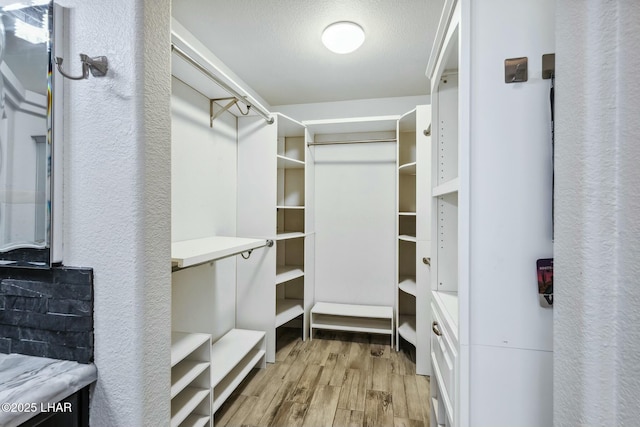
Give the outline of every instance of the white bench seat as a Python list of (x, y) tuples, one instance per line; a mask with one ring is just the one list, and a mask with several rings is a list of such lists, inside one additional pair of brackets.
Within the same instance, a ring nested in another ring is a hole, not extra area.
[(379, 306), (346, 304), (317, 302), (311, 310), (311, 329), (310, 338), (312, 339), (314, 329), (321, 329), (389, 335), (393, 347), (394, 330), (393, 313), (393, 308), (389, 306)]

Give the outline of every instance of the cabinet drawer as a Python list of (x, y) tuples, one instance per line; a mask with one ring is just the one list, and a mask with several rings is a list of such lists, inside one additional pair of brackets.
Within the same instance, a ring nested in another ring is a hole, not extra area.
[(445, 399), (445, 407), (453, 408), (453, 402), (454, 402), (456, 378), (455, 371), (457, 351), (442, 322), (442, 318), (434, 305), (432, 304), (433, 321), (432, 326), (441, 334), (437, 336), (432, 327), (431, 336), (431, 344), (432, 362), (437, 370), (436, 376), (439, 383), (439, 387)]

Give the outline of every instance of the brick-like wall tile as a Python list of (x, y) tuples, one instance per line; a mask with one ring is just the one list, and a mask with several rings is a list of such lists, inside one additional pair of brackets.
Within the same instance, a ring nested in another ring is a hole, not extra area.
[(0, 267), (0, 353), (17, 353), (76, 361), (87, 364), (93, 360), (93, 273), (91, 269), (83, 268), (56, 267), (49, 269), (34, 269), (10, 267)]
[(91, 301), (85, 301), (70, 299), (48, 299), (48, 313), (69, 314), (79, 316), (92, 316), (92, 305)]

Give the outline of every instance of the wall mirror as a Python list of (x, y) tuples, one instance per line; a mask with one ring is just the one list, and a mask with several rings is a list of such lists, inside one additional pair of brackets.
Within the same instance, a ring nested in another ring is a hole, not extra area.
[(36, 1), (0, 0), (0, 264), (36, 267), (50, 267), (52, 156), (53, 139), (52, 124), (52, 53), (53, 1)]

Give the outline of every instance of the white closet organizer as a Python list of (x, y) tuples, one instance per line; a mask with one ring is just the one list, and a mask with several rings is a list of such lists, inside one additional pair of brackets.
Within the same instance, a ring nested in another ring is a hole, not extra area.
[(238, 320), (257, 329), (265, 330), (267, 335), (267, 362), (275, 363), (276, 328), (285, 326), (300, 328), (302, 338), (307, 339), (309, 321), (308, 316), (313, 300), (313, 210), (309, 206), (313, 190), (312, 164), (307, 161), (308, 150), (305, 138), (305, 126), (282, 114), (274, 113), (274, 124), (269, 125), (258, 117), (242, 117), (238, 119), (238, 231), (245, 235), (275, 240), (275, 250), (269, 250), (262, 259), (249, 259), (247, 263), (238, 264), (238, 293), (243, 309), (237, 312)]
[[(199, 380), (198, 385), (207, 386), (206, 395), (209, 399), (208, 408), (210, 415), (216, 411), (254, 367), (264, 368), (266, 351), (265, 332), (233, 328), (212, 344), (210, 334), (173, 332), (174, 343), (172, 351), (172, 366), (176, 363), (181, 362), (175, 370), (176, 377), (189, 378), (206, 371), (207, 381)], [(189, 267), (218, 260), (238, 254), (247, 253), (251, 257), (252, 250), (272, 244), (264, 239), (255, 239), (220, 236), (212, 236), (206, 238), (196, 239), (172, 243), (172, 265), (176, 268)], [(200, 404), (205, 397), (204, 390), (187, 387), (189, 393), (182, 392), (179, 396), (188, 396), (175, 401), (176, 414), (172, 416), (172, 427), (176, 418), (176, 425), (202, 425), (203, 416), (197, 419), (192, 416), (189, 424), (181, 424), (186, 418), (187, 408), (198, 407), (196, 414), (201, 414), (206, 407)], [(197, 364), (188, 360), (180, 362), (190, 351), (196, 356)], [(178, 389), (185, 379), (176, 379), (176, 385), (172, 382), (172, 399), (174, 394), (174, 388)], [(203, 344), (208, 344), (207, 350), (202, 349)]]
[[(281, 115), (278, 121), (277, 158), (277, 189), (276, 212), (277, 216), (276, 239), (276, 275), (275, 279), (276, 297), (275, 327), (277, 328), (305, 314), (304, 303), (304, 248), (305, 226), (305, 159), (306, 147), (304, 126)], [(304, 326), (304, 320), (299, 326)]]
[(400, 337), (416, 347), (416, 373), (423, 375), (431, 375), (429, 356), (430, 307), (428, 303), (430, 296), (430, 201), (427, 195), (430, 191), (430, 166), (431, 153), (430, 139), (431, 119), (429, 106), (420, 106), (398, 119), (397, 170), (397, 227), (398, 233), (396, 251), (397, 264), (396, 321), (397, 326), (396, 349), (399, 349)]
[(178, 332), (174, 331), (172, 335), (171, 358), (171, 419), (170, 423), (171, 427), (184, 426), (194, 426), (203, 427), (212, 425), (211, 376), (210, 368), (211, 362), (211, 336), (207, 334)]
[[(551, 133), (548, 105), (549, 83), (541, 78), (540, 57), (553, 50), (554, 3), (533, 0), (496, 4), (446, 0), (427, 72), (430, 80), (433, 118), (432, 224), (432, 302), (433, 310), (431, 395), (433, 399), (431, 424), (464, 427), (479, 425), (511, 425), (528, 426), (551, 425), (553, 410), (553, 313), (536, 301), (535, 260), (543, 254), (552, 254), (552, 162)], [(528, 82), (506, 83), (502, 63), (512, 56), (529, 58)], [(502, 36), (515, 28), (523, 36), (516, 39)]]
[(392, 346), (395, 337), (394, 306), (394, 250), (396, 238), (395, 227), (395, 148), (398, 116), (379, 116), (305, 121), (315, 164), (316, 226), (316, 269), (315, 304), (312, 310), (311, 330), (328, 329), (389, 335)]
[(437, 33), (443, 44), (435, 64), (431, 75), (432, 95), (433, 132), (431, 188), (433, 217), (432, 226), (433, 239), (432, 248), (432, 305), (431, 362), (432, 366), (431, 395), (432, 400), (431, 425), (458, 426), (456, 413), (459, 389), (458, 291), (458, 202), (459, 180), (458, 95), (458, 81), (460, 5), (452, 9), (454, 2), (448, 1)]

